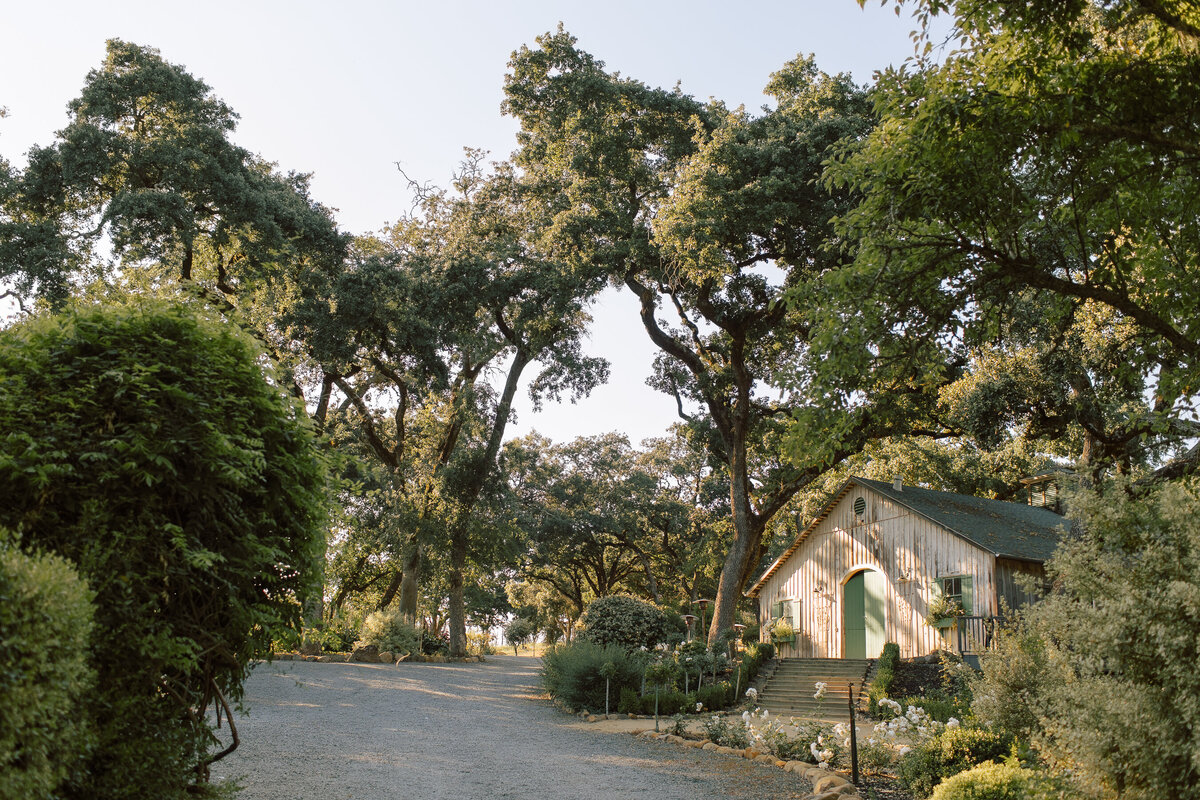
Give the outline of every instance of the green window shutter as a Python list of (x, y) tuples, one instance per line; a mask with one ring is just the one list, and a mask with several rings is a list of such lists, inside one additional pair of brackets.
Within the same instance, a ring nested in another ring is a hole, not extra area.
[(943, 590), (942, 579), (939, 578), (934, 580), (931, 585), (931, 600), (937, 600), (943, 596)]
[(969, 615), (973, 615), (973, 578), (970, 576), (962, 576), (960, 580), (962, 592), (962, 604), (965, 614)]
[(790, 607), (789, 612), (790, 620), (794, 630), (799, 630), (799, 622), (801, 613), (800, 602), (799, 600), (794, 600), (789, 603)]
[(771, 619), (777, 619), (782, 617), (784, 604), (782, 601), (773, 602), (771, 609)]

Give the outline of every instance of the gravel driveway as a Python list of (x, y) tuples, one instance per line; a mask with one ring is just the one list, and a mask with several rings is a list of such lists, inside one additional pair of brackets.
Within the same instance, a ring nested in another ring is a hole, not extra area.
[(471, 800), (475, 798), (551, 798), (561, 800), (740, 798), (802, 798), (809, 786), (796, 775), (734, 757), (706, 753), (663, 742), (638, 740), (632, 736), (570, 727), (577, 719), (560, 714), (537, 694), (537, 659), (492, 655), (487, 663), (376, 665), (341, 663), (282, 662), (258, 667), (246, 684), (246, 702), (251, 714), (237, 721), (242, 743), (235, 753), (213, 766), (213, 776), (237, 779), (243, 787), (242, 800), (366, 800), (403, 798)]

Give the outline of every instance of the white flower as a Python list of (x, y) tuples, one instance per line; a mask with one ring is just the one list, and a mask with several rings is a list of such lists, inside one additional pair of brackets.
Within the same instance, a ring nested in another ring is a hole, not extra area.
[(762, 712), (762, 717), (765, 721), (769, 716), (769, 710), (765, 709)]
[(745, 695), (748, 698), (752, 701), (756, 701), (758, 695), (758, 691), (755, 688), (751, 687), (746, 690)]
[(951, 716), (946, 723), (946, 728), (951, 729), (956, 728), (960, 726), (959, 720)]
[(814, 759), (820, 761), (817, 741), (812, 743), (810, 743), (810, 751)]
[(701, 702), (697, 702), (695, 706), (695, 711), (698, 713), (702, 711), (703, 705)]
[(898, 755), (902, 756), (906, 754), (911, 751), (911, 747), (903, 746), (898, 749)]
[(821, 751), (819, 755), (819, 759), (823, 762), (828, 763), (832, 759), (833, 755), (832, 750), (826, 749)]
[(744, 711), (742, 715), (743, 721), (748, 724), (750, 723), (751, 716), (749, 711)]

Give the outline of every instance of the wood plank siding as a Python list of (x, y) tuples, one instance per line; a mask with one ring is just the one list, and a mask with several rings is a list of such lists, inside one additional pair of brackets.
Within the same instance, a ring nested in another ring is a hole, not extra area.
[[(878, 570), (885, 578), (886, 640), (898, 643), (902, 657), (914, 657), (950, 645), (949, 634), (928, 625), (924, 619), (938, 577), (971, 576), (972, 615), (996, 615), (998, 592), (995, 556), (867, 487), (853, 486), (830, 508), (827, 515), (812, 526), (793, 551), (758, 591), (762, 621), (770, 619), (772, 606), (782, 600), (795, 603), (784, 608), (795, 615), (796, 642), (779, 646), (782, 657), (844, 658), (843, 610), (845, 581), (864, 568)], [(1012, 597), (1015, 573), (1036, 566), (1010, 560), (1006, 566), (1001, 594)], [(855, 501), (861, 497), (866, 502), (861, 516), (855, 513)]]

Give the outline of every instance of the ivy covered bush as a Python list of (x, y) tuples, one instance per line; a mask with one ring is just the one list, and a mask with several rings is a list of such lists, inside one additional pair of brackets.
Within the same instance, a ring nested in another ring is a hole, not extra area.
[(75, 710), (93, 689), (94, 675), (88, 664), (88, 643), (94, 619), (89, 588), (67, 561), (53, 555), (28, 555), (15, 548), (12, 534), (0, 528), (0, 800), (53, 797), (62, 781), (80, 764), (91, 740), (91, 726)]
[(251, 659), (266, 656), (281, 630), (299, 627), (302, 602), (316, 589), (324, 538), (325, 483), (323, 465), (300, 408), (264, 369), (260, 349), (232, 324), (177, 305), (147, 301), (135, 306), (96, 308), (33, 319), (0, 331), (0, 497), (0, 525), (20, 532), (21, 547), (54, 553), (71, 562), (95, 592), (95, 630), (88, 653), (98, 687), (73, 714), (77, 724), (93, 724), (97, 738), (87, 760), (59, 790), (64, 798), (183, 798), (207, 791), (208, 766), (225, 748), (212, 725), (212, 709), (236, 709)]
[(670, 632), (667, 616), (663, 610), (651, 603), (626, 595), (615, 595), (596, 599), (590, 604), (582, 620), (580, 637), (600, 645), (616, 645), (627, 649), (652, 648), (666, 641)]

